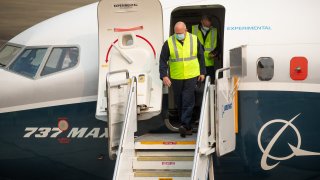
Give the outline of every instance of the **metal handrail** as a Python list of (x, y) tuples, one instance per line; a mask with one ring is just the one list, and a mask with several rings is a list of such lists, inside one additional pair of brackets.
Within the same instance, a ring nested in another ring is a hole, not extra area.
[(125, 117), (122, 128), (122, 132), (119, 144), (118, 152), (116, 162), (113, 178), (113, 180), (119, 179), (117, 177), (118, 174), (117, 174), (119, 166), (120, 160), (120, 155), (123, 149), (123, 143), (125, 139), (125, 134), (127, 131), (130, 118), (129, 119), (130, 114), (129, 114), (131, 106), (130, 106), (132, 99), (133, 98), (137, 98), (136, 96), (134, 97), (131, 95), (137, 90), (135, 85), (137, 82), (137, 78), (134, 76), (133, 75), (130, 87), (130, 91), (129, 92), (127, 104), (126, 108)]
[(109, 81), (107, 80), (109, 80), (111, 75), (119, 73), (124, 73), (125, 71), (127, 80), (129, 77), (129, 71), (126, 69), (121, 69), (123, 70), (111, 71), (113, 72), (108, 72), (106, 76), (106, 85), (107, 85)]
[(226, 67), (226, 68), (217, 69), (215, 73), (215, 80), (219, 79), (219, 77), (218, 77), (220, 72), (227, 71), (225, 70), (230, 70), (230, 67)]
[[(201, 145), (201, 138), (204, 137), (204, 128), (208, 128), (209, 127), (205, 127), (206, 122), (205, 121), (205, 107), (207, 103), (208, 100), (210, 104), (210, 99), (208, 98), (210, 91), (209, 91), (211, 83), (211, 81), (210, 76), (207, 76), (205, 83), (204, 91), (203, 94), (203, 98), (201, 108), (201, 109), (199, 124), (197, 139), (197, 142), (194, 157), (194, 162), (193, 166), (192, 179), (196, 176), (195, 171), (196, 165), (198, 162), (198, 154), (203, 155), (207, 155), (206, 152), (202, 152), (200, 148), (199, 148)], [(209, 144), (208, 142), (208, 149), (210, 152)], [(206, 120), (209, 121), (209, 119)]]
[[(106, 93), (107, 99), (107, 107), (108, 125), (108, 129), (109, 129), (108, 133), (109, 141), (113, 139), (113, 134), (110, 129), (110, 128), (112, 124), (111, 120), (111, 116), (110, 109), (111, 111), (110, 96), (110, 79), (111, 75), (113, 75), (119, 73), (126, 73), (126, 79), (130, 78), (129, 77), (129, 71), (127, 69), (123, 69), (123, 70), (112, 71), (112, 72), (107, 73), (106, 78), (106, 87), (107, 95)], [(115, 158), (112, 151), (111, 145), (110, 141), (108, 145), (109, 158), (111, 159), (115, 159)]]

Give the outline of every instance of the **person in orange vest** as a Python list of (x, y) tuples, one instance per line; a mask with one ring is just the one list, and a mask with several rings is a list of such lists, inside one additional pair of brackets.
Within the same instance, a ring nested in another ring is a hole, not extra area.
[(174, 29), (175, 34), (169, 37), (162, 47), (160, 58), (159, 70), (160, 72), (160, 77), (163, 81), (164, 85), (169, 87), (172, 85), (176, 105), (178, 109), (181, 125), (179, 128), (180, 136), (184, 137), (192, 134), (191, 121), (194, 106), (195, 102), (195, 88), (198, 81), (204, 81), (205, 76), (206, 72), (204, 59), (203, 48), (201, 44), (196, 36), (192, 34), (187, 32), (187, 29), (185, 23), (180, 21), (175, 24)]
[(210, 17), (206, 15), (203, 15), (199, 24), (195, 25), (192, 26), (192, 34), (196, 35), (203, 46), (204, 48), (204, 54), (206, 69), (207, 75), (209, 75), (210, 76), (212, 81), (214, 80), (215, 76), (215, 61), (217, 60), (219, 51), (218, 44), (218, 33), (217, 28), (212, 27), (212, 21)]

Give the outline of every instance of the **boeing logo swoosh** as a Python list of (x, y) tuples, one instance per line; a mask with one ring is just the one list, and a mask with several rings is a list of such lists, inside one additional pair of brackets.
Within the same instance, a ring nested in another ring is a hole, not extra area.
[[(287, 160), (295, 156), (309, 156), (320, 155), (320, 153), (318, 152), (313, 152), (300, 149), (301, 145), (301, 136), (299, 130), (291, 123), (301, 114), (298, 114), (289, 121), (284, 120), (280, 119), (275, 119), (268, 122), (262, 126), (258, 134), (258, 143), (259, 147), (262, 152), (261, 165), (262, 169), (266, 170), (270, 170), (276, 167), (280, 162), (280, 161)], [(286, 156), (280, 157), (278, 157), (270, 155), (270, 152), (272, 148), (280, 136), (285, 130), (289, 126), (293, 129), (296, 134), (297, 138), (297, 142), (298, 141), (296, 146), (292, 145), (289, 142), (288, 144), (292, 151), (292, 153)], [(261, 143), (261, 135), (265, 128), (274, 123), (279, 123), (284, 124), (281, 129), (277, 132), (266, 147), (265, 150), (263, 147)], [(276, 163), (271, 165), (266, 162), (268, 158), (269, 158), (279, 162)]]

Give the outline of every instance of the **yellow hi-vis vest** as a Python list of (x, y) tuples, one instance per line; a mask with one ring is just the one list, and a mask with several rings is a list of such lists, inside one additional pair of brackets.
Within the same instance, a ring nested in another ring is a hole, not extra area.
[(197, 56), (197, 37), (187, 32), (186, 35), (183, 45), (176, 39), (174, 35), (169, 37), (168, 42), (168, 43), (170, 54), (169, 60), (170, 76), (172, 79), (176, 79), (180, 80), (193, 78), (199, 76), (200, 74), (200, 68)]
[(214, 59), (209, 58), (209, 53), (215, 49), (217, 45), (217, 29), (215, 28), (210, 28), (209, 32), (207, 32), (208, 34), (205, 40), (204, 41), (203, 36), (201, 30), (199, 30), (199, 25), (193, 25), (192, 28), (192, 34), (196, 35), (198, 38), (200, 42), (204, 47), (204, 51), (205, 63), (206, 66), (214, 66)]

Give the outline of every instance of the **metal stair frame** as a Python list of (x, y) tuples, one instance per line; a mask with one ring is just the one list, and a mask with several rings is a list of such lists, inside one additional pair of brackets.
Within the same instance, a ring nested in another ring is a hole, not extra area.
[[(132, 164), (133, 158), (135, 155), (134, 138), (134, 134), (137, 130), (137, 81), (136, 77), (132, 77), (131, 80), (131, 84), (128, 99), (126, 110), (124, 123), (119, 146), (117, 154), (117, 158), (114, 172), (113, 176), (113, 180), (131, 179), (130, 178), (130, 174), (132, 174)], [(122, 160), (124, 159), (128, 160), (126, 161)]]
[[(120, 87), (128, 86), (129, 73), (128, 70), (117, 70), (119, 71), (115, 71), (109, 72), (106, 76), (106, 90), (107, 102), (107, 106), (108, 126), (108, 138), (109, 136), (108, 150), (109, 158), (113, 160), (116, 159), (116, 155), (117, 149), (116, 151), (114, 147), (119, 144), (113, 144), (114, 135), (113, 122), (112, 114), (111, 99), (111, 88), (115, 88), (120, 89)], [(125, 82), (122, 82), (120, 81), (115, 84), (110, 82), (111, 76), (115, 75), (116, 74), (122, 74), (120, 73), (125, 73)], [(118, 125), (116, 126), (120, 126), (122, 122), (118, 122)], [(128, 99), (125, 100), (128, 101)]]
[(215, 143), (214, 119), (215, 114), (214, 113), (214, 85), (211, 85), (210, 80), (211, 82), (209, 75), (206, 79), (205, 84), (201, 109), (197, 139), (196, 150), (195, 148), (193, 168), (191, 179), (193, 180), (204, 179), (208, 179), (208, 175), (210, 178), (210, 180), (213, 180), (213, 167), (212, 158), (211, 154), (215, 152), (215, 148), (213, 147)]

